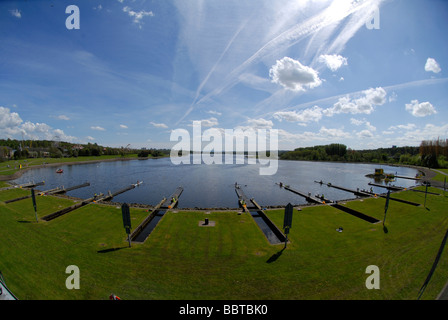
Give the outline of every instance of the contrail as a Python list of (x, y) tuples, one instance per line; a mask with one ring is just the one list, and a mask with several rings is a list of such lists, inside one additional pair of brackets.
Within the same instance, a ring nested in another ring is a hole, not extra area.
[(205, 78), (201, 83), (196, 91), (196, 94), (194, 99), (192, 103), (187, 111), (181, 119), (176, 122), (176, 126), (177, 125), (189, 114), (190, 114), (193, 109), (202, 90), (202, 89), (208, 81), (208, 80), (213, 73), (220, 62), (237, 37), (244, 28), (249, 20), (248, 18), (245, 22), (243, 22), (231, 39), (222, 53)]

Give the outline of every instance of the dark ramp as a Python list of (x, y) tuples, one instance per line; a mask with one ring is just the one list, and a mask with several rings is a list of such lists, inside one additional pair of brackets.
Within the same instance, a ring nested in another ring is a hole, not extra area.
[(131, 237), (131, 240), (135, 242), (144, 242), (154, 229), (163, 216), (166, 212), (166, 210), (158, 211), (158, 209), (156, 213), (155, 211), (150, 220), (149, 221), (140, 232)]
[[(254, 210), (250, 211), (249, 212), (256, 223), (268, 240), (270, 244), (279, 244), (284, 243), (285, 239), (285, 236), (282, 237), (277, 234), (273, 231), (276, 229), (271, 228), (265, 219), (265, 215), (260, 212), (261, 211), (252, 211)], [(283, 240), (279, 239), (283, 237)]]
[(332, 207), (336, 208), (352, 215), (359, 218), (371, 223), (376, 223), (380, 222), (380, 220), (364, 214), (360, 212), (350, 208), (348, 208), (339, 204), (331, 204)]
[[(238, 197), (240, 206), (242, 206), (244, 211), (250, 213), (257, 225), (266, 237), (270, 244), (276, 244), (285, 243), (286, 237), (266, 215), (254, 199), (249, 199), (241, 188), (237, 183), (235, 186), (235, 190)], [(243, 199), (245, 203), (244, 206), (240, 204)]]
[(178, 187), (172, 195), (168, 199), (164, 198), (134, 231), (130, 234), (131, 241), (135, 242), (139, 242), (143, 243), (148, 237), (157, 225), (164, 215), (166, 211), (175, 207), (178, 203), (179, 198), (183, 191), (183, 187)]

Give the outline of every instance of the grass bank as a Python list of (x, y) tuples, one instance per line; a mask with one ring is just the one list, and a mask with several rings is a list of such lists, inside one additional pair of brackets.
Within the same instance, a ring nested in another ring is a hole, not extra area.
[(87, 163), (91, 162), (112, 161), (135, 159), (137, 159), (137, 154), (130, 154), (122, 157), (118, 157), (114, 155), (90, 156), (82, 157), (52, 158), (39, 158), (31, 159), (13, 160), (5, 161), (0, 163), (0, 180), (8, 180), (17, 178), (22, 173), (29, 169), (34, 167), (49, 166), (54, 166), (66, 164)]
[[(31, 199), (5, 204), (5, 200), (29, 193), (21, 188), (0, 192), (0, 226), (2, 237), (0, 244), (0, 267), (10, 289), (21, 299), (107, 299), (112, 292), (124, 299), (217, 299), (221, 300), (242, 299), (367, 299), (416, 299), (420, 288), (427, 276), (448, 226), (448, 217), (446, 213), (447, 196), (428, 195), (425, 206), (416, 207), (391, 201), (386, 220), (387, 234), (380, 224), (371, 224), (329, 206), (313, 206), (294, 211), (290, 241), (286, 249), (281, 245), (270, 245), (250, 215), (232, 211), (220, 212), (168, 211), (145, 243), (128, 245), (122, 223), (120, 207), (91, 204), (48, 222), (42, 221), (36, 223)], [(434, 299), (447, 281), (448, 265), (445, 252), (422, 298)], [(375, 198), (348, 202), (346, 206), (383, 220), (385, 199)], [(36, 198), (39, 217), (73, 204), (73, 200), (46, 196)], [(368, 265), (377, 265), (380, 271), (380, 290), (368, 290), (364, 284), (368, 276), (365, 271)], [(80, 290), (68, 290), (64, 284), (68, 276), (65, 271), (70, 264), (80, 268)], [(393, 196), (424, 204), (424, 194), (406, 190)], [(131, 208), (132, 228), (136, 227), (148, 214), (146, 210)], [(283, 223), (283, 210), (267, 210), (268, 215), (279, 228)], [(206, 218), (215, 222), (215, 227), (201, 227), (198, 223)], [(343, 226), (343, 232), (335, 231)], [(439, 189), (429, 189), (441, 193)]]

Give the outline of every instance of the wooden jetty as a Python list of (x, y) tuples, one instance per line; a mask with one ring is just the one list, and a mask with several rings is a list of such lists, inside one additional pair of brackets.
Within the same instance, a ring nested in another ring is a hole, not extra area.
[(278, 184), (285, 189), (301, 196), (305, 198), (308, 202), (313, 203), (320, 204), (324, 204), (331, 203), (332, 201), (323, 197), (324, 196), (312, 196), (311, 193), (306, 194), (306, 193), (296, 190), (287, 185), (285, 185), (282, 183)]
[(321, 181), (315, 181), (316, 183), (328, 185), (326, 186), (334, 188), (341, 190), (355, 194), (356, 196), (365, 197), (369, 197), (373, 195), (365, 191), (357, 189), (357, 190), (352, 189), (340, 186), (335, 185), (331, 183), (324, 183)]
[[(90, 183), (86, 182), (86, 183), (79, 185), (67, 188), (61, 187), (63, 188), (57, 187), (49, 190), (38, 192), (37, 193), (39, 196), (56, 194), (63, 193), (90, 185)], [(10, 203), (30, 198), (31, 194), (28, 195), (4, 201), (6, 202), (4, 203)]]
[(130, 237), (131, 241), (144, 242), (145, 239), (138, 239), (138, 237), (158, 213), (160, 208), (162, 205), (166, 200), (164, 197), (161, 201), (143, 221), (134, 229), (130, 235)]
[(137, 184), (132, 184), (127, 187), (124, 188), (119, 190), (112, 193), (111, 193), (109, 189), (107, 196), (106, 194), (103, 198), (96, 200), (99, 201), (109, 201), (113, 199), (116, 196), (123, 193), (135, 188), (136, 187), (140, 185), (143, 181), (139, 182), (135, 183)]
[(4, 191), (17, 188), (32, 188), (38, 186), (44, 185), (45, 183), (45, 181), (42, 181), (37, 183), (31, 182), (25, 183), (25, 184), (9, 186), (10, 187), (5, 187), (0, 189), (2, 191)]
[(423, 179), (420, 178), (414, 177), (409, 177), (397, 175), (394, 175), (395, 179), (396, 178), (406, 179), (419, 181)]
[(377, 184), (369, 182), (368, 185), (374, 186), (377, 187), (385, 188), (392, 191), (401, 191), (405, 189), (404, 187), (397, 186), (393, 186), (389, 185), (389, 186)]
[(418, 190), (411, 188), (407, 188), (396, 186), (388, 186), (371, 183), (368, 184), (374, 186), (378, 187), (385, 188), (392, 191), (404, 191), (406, 190), (414, 192), (427, 193), (433, 195), (442, 195), (439, 193), (431, 192), (427, 192), (424, 190)]
[(270, 244), (278, 244), (286, 242), (286, 237), (283, 233), (267, 216), (262, 209), (258, 204), (253, 198), (249, 199), (241, 188), (241, 186), (236, 183), (235, 186), (235, 190), (238, 197), (238, 201), (244, 212), (248, 212), (252, 217), (262, 232), (263, 232)]
[(183, 191), (183, 187), (178, 187), (175, 191), (170, 198), (163, 198), (162, 200), (142, 222), (139, 226), (136, 227), (130, 235), (131, 241), (136, 242), (144, 242), (156, 226), (167, 210), (174, 208), (178, 203), (179, 198)]
[(181, 195), (183, 191), (183, 187), (178, 187), (172, 195), (167, 199), (164, 202), (161, 206), (161, 209), (171, 209), (175, 207), (178, 203), (178, 200)]
[[(78, 185), (66, 188), (63, 187), (60, 189), (50, 193), (51, 194), (67, 193), (68, 192), (77, 189), (85, 187), (90, 186), (90, 184), (89, 182), (85, 182), (85, 183)], [(46, 194), (48, 194), (47, 192)]]
[[(307, 201), (316, 203), (321, 204), (328, 204), (334, 208), (335, 208), (350, 214), (356, 217), (364, 220), (371, 223), (377, 223), (380, 221), (377, 219), (362, 213), (353, 209), (351, 209), (327, 199), (320, 199), (317, 197), (312, 197), (296, 190), (292, 189), (288, 186), (285, 186), (281, 184), (284, 188), (290, 191), (300, 195), (306, 198), (308, 200)], [(358, 192), (358, 191), (345, 188), (341, 187), (337, 187), (345, 191), (352, 192)], [(315, 182), (323, 184), (323, 183), (319, 182), (315, 181)], [(372, 196), (369, 193), (368, 196)], [(364, 193), (362, 193), (363, 195), (364, 197)]]
[(57, 211), (41, 218), (41, 219), (45, 221), (49, 221), (54, 219), (67, 213), (77, 209), (97, 200), (97, 198), (102, 196), (104, 194), (99, 194), (101, 195), (96, 195), (90, 198), (86, 199), (71, 206)]
[(250, 200), (245, 194), (240, 185), (236, 184), (235, 185), (235, 191), (238, 197), (238, 202), (241, 208), (242, 208), (244, 212), (249, 212), (249, 209), (254, 209), (257, 208), (253, 205), (250, 204), (252, 203)]

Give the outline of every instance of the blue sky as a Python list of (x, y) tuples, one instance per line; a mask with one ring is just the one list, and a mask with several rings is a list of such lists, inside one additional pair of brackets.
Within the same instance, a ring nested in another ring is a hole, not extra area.
[[(82, 0), (36, 1), (0, 1), (0, 138), (55, 139), (78, 143), (96, 143), (106, 146), (156, 147), (171, 147), (170, 132), (175, 129), (192, 130), (192, 121), (202, 121), (202, 129), (264, 128), (279, 130), (279, 149), (335, 143), (343, 143), (354, 149), (412, 145), (416, 146), (424, 139), (448, 138), (448, 58), (448, 40), (445, 33), (448, 28), (448, 2), (439, 0), (315, 1), (263, 0), (145, 0)], [(70, 4), (79, 7), (80, 29), (67, 29), (66, 20), (71, 15), (65, 11)]]

